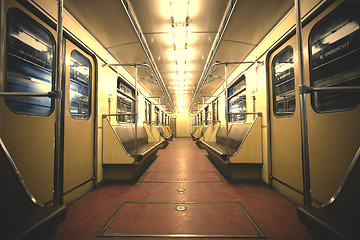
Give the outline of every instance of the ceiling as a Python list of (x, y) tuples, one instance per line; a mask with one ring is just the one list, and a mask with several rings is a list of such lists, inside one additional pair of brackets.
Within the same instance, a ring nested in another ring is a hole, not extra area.
[[(201, 87), (199, 83), (205, 68), (216, 61), (224, 62), (243, 61), (246, 57), (287, 13), (293, 7), (293, 0), (192, 0), (180, 0), (188, 3), (187, 9), (186, 68), (183, 90), (179, 101), (179, 92), (177, 62), (174, 52), (174, 36), (171, 18), (175, 10), (170, 7), (170, 0), (107, 0), (103, 1), (93, 0), (65, 0), (65, 7), (114, 57), (120, 64), (145, 63), (150, 65), (155, 73), (153, 77), (149, 68), (139, 67), (139, 83), (154, 97), (163, 96), (161, 104), (165, 103), (164, 108), (168, 111), (188, 111), (192, 102), (202, 101), (201, 96), (208, 96), (213, 94), (222, 83), (224, 79), (224, 71), (222, 67), (218, 67), (210, 73), (208, 83)], [(135, 67), (125, 67), (128, 72), (135, 77)], [(227, 72), (229, 76), (237, 66), (231, 64)], [(220, 33), (226, 25), (222, 38)], [(157, 81), (162, 82), (160, 89)], [(138, 29), (137, 32), (134, 27), (134, 23)], [(226, 18), (227, 13), (231, 18)], [(196, 92), (196, 100), (194, 96)]]

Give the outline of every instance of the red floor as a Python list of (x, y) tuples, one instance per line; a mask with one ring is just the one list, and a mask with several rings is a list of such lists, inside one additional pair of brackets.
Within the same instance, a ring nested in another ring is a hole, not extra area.
[[(158, 157), (142, 176), (136, 184), (115, 184), (98, 187), (70, 206), (66, 219), (59, 227), (53, 240), (66, 239), (87, 239), (164, 239), (176, 237), (183, 239), (190, 239), (194, 237), (200, 237), (204, 239), (224, 238), (229, 239), (252, 239), (256, 238), (277, 239), (311, 239), (305, 228), (297, 218), (294, 205), (271, 189), (261, 184), (251, 183), (243, 183), (231, 184), (225, 180), (207, 158), (206, 151), (198, 148), (193, 141), (187, 138), (177, 138), (171, 142), (167, 148), (158, 152)], [(177, 206), (186, 207), (182, 212), (177, 210)]]

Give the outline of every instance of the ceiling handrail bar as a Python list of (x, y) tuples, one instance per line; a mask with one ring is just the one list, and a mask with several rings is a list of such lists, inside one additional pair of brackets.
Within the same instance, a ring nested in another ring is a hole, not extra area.
[(222, 38), (225, 32), (225, 30), (237, 3), (237, 0), (231, 0), (225, 13), (220, 27), (217, 33), (216, 39), (215, 40), (212, 46), (210, 51), (211, 51), (206, 61), (206, 64), (203, 70), (200, 80), (198, 84), (190, 105), (189, 112), (191, 112), (193, 104), (197, 96), (201, 90), (202, 89), (199, 90), (200, 87), (202, 87), (202, 83), (208, 76), (211, 69), (217, 62), (213, 63), (210, 67), (210, 65), (220, 44)]
[(131, 5), (127, 0), (121, 0), (121, 1), (128, 16), (132, 24), (141, 44), (148, 59), (151, 65), (151, 66), (145, 63), (151, 70), (154, 74), (153, 75), (155, 78), (164, 96), (166, 96), (172, 110), (174, 114), (175, 112), (174, 106), (173, 104), (162, 79), (160, 75), (151, 53), (148, 46), (144, 36), (139, 26), (136, 18), (134, 13), (133, 12)]

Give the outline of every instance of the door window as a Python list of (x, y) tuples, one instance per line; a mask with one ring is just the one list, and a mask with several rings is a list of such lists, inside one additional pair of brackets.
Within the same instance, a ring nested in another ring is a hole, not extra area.
[(296, 104), (295, 103), (295, 92), (294, 71), (293, 50), (291, 46), (287, 46), (287, 47), (277, 54), (272, 61), (272, 74), (273, 96), (273, 112), (276, 117), (289, 117), (293, 115), (295, 111)]
[[(348, 1), (327, 16), (315, 25), (310, 33), (309, 40), (310, 72), (311, 76), (310, 80), (313, 87), (333, 87), (356, 86), (360, 86), (360, 16), (360, 3), (356, 1)], [(335, 111), (341, 111), (351, 109), (355, 107), (359, 104), (360, 97), (359, 93), (323, 92), (324, 93), (316, 92), (311, 94), (311, 100), (313, 109), (317, 112), (321, 113)]]
[[(44, 93), (49, 92), (53, 90), (53, 75), (55, 43), (52, 35), (47, 29), (18, 9), (10, 9), (7, 14), (6, 51), (6, 64), (5, 87), (5, 92), (15, 92)], [(53, 102), (50, 98), (44, 97), (10, 97), (5, 99), (7, 105), (12, 111), (21, 114), (50, 115), (53, 109)]]

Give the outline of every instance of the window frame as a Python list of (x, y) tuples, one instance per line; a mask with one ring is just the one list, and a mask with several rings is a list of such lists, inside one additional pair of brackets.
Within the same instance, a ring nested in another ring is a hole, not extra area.
[(151, 112), (152, 114), (151, 107), (151, 102), (149, 100), (145, 99), (145, 122), (147, 123), (151, 122)]
[(155, 106), (154, 110), (155, 118), (155, 125), (158, 126), (159, 126), (160, 122), (160, 109), (159, 108)]
[(209, 125), (210, 119), (209, 120), (210, 115), (209, 108), (210, 110), (209, 105), (207, 105), (204, 109), (204, 121), (205, 125)]
[[(6, 43), (4, 57), (4, 62), (5, 66), (4, 73), (4, 87), (6, 92), (8, 88), (7, 72), (8, 68), (8, 61), (9, 47), (8, 49), (9, 43), (8, 32), (10, 28), (9, 25), (9, 17), (11, 14), (15, 14), (18, 22), (19, 17), (17, 16), (22, 15), (23, 19), (28, 20), (31, 24), (39, 29), (45, 34), (49, 36), (52, 46), (51, 77), (51, 81), (50, 79), (51, 87), (50, 91), (55, 91), (55, 84), (56, 52), (56, 43), (55, 39), (53, 35), (45, 25), (37, 21), (25, 12), (18, 8), (13, 7), (8, 9), (6, 13), (5, 26), (6, 24), (6, 30), (4, 38)], [(10, 99), (5, 97), (5, 103), (8, 109), (16, 114), (21, 115), (35, 116), (46, 117), (50, 116), (54, 112), (55, 106), (55, 102), (53, 98), (50, 99), (50, 107), (48, 113), (42, 114), (31, 112), (25, 112), (17, 111), (11, 107), (10, 108), (8, 101)], [(44, 97), (11, 97), (11, 101), (18, 98), (28, 98), (35, 99), (40, 99)], [(31, 91), (27, 93), (32, 93)]]
[[(237, 80), (229, 86), (226, 90), (228, 94), (228, 98), (226, 99), (228, 108), (227, 111), (228, 113), (225, 114), (231, 113), (230, 112), (230, 101), (235, 98), (238, 97), (245, 92), (245, 97), (244, 95), (245, 103), (245, 112), (247, 112), (247, 104), (246, 85), (246, 78), (244, 74), (240, 75)], [(235, 114), (231, 115), (229, 114), (228, 121), (229, 122), (235, 123), (238, 122), (245, 122), (247, 118), (247, 115), (245, 114)], [(233, 120), (231, 116), (238, 116), (241, 115), (245, 116), (243, 118), (245, 119), (237, 120)], [(241, 101), (239, 101), (235, 103), (239, 105)], [(242, 82), (244, 83), (242, 88)], [(236, 88), (239, 87), (239, 89)], [(235, 89), (235, 93), (234, 91)]]
[[(218, 98), (216, 99), (212, 102), (212, 112), (213, 110), (212, 116), (213, 120), (212, 118), (213, 123), (214, 123), (218, 121), (219, 121), (219, 110), (218, 112), (219, 108), (218, 110), (219, 104), (219, 100)], [(217, 107), (214, 107), (215, 106)]]
[[(272, 102), (273, 100), (272, 112), (276, 118), (290, 118), (295, 115), (296, 109), (296, 94), (295, 67), (294, 50), (292, 45), (290, 44), (289, 44), (284, 47), (273, 57), (270, 65), (271, 69), (271, 74), (272, 90), (271, 88), (272, 94)], [(275, 76), (274, 65), (275, 61), (274, 60), (276, 59), (288, 50), (289, 49), (291, 49), (292, 53), (292, 61), (293, 67), (292, 65), (293, 75), (293, 89), (294, 95), (293, 93), (294, 101), (294, 111), (290, 114), (279, 115), (280, 112), (277, 111), (277, 103), (276, 99), (277, 95), (275, 95), (275, 87), (276, 89)]]
[[(310, 86), (313, 87), (315, 86), (313, 62), (314, 63), (315, 59), (311, 56), (313, 56), (312, 47), (312, 37), (315, 31), (319, 28), (324, 27), (324, 24), (329, 24), (330, 20), (334, 21), (334, 16), (341, 14), (340, 11), (345, 11), (348, 4), (351, 9), (351, 4), (355, 3), (348, 1), (344, 1), (344, 2), (321, 19), (312, 26), (308, 36), (308, 52), (309, 64)], [(321, 114), (350, 111), (356, 108), (360, 105), (360, 100), (358, 103), (348, 107), (337, 107), (327, 106), (327, 108), (322, 110), (316, 105), (320, 104), (319, 100), (315, 100), (315, 94), (321, 94), (325, 95), (326, 94), (330, 95), (330, 98), (333, 98), (332, 93), (311, 92), (310, 99), (312, 108), (316, 113)], [(344, 71), (344, 67), (342, 67), (342, 76), (350, 71), (348, 69)], [(342, 57), (350, 52), (345, 52), (347, 53), (340, 55)], [(338, 82), (334, 83), (335, 87), (340, 83)], [(350, 93), (339, 93), (342, 95), (348, 94)], [(323, 87), (332, 87), (327, 85), (326, 85)], [(358, 8), (360, 7), (360, 3), (358, 3)], [(340, 64), (341, 67), (345, 64)], [(332, 51), (335, 48), (331, 48)], [(341, 76), (338, 73), (337, 76)], [(349, 33), (346, 37), (350, 35)], [(355, 69), (350, 69), (353, 71)], [(328, 61), (330, 62), (334, 60)], [(360, 33), (359, 38), (360, 40)], [(360, 78), (359, 75), (358, 79)], [(320, 80), (322, 79), (317, 79)]]
[[(116, 110), (117, 114), (120, 112), (118, 107), (119, 105), (119, 94), (123, 96), (125, 98), (123, 99), (127, 99), (131, 100), (132, 103), (131, 108), (132, 106), (131, 112), (127, 112), (130, 113), (135, 114), (135, 90), (131, 85), (126, 82), (123, 78), (119, 76), (117, 79), (117, 105)], [(121, 115), (123, 116), (117, 116), (116, 119), (119, 124), (134, 124), (135, 122), (135, 115), (130, 115), (130, 117), (131, 121), (129, 122), (125, 121), (127, 120), (121, 121), (120, 117), (124, 116), (126, 117), (126, 115)], [(127, 87), (129, 92), (127, 93), (126, 94), (125, 89), (123, 90), (120, 88), (121, 84), (126, 87)], [(123, 118), (126, 119), (128, 119), (127, 118)]]
[(72, 114), (70, 110), (71, 110), (71, 93), (70, 95), (71, 87), (71, 64), (70, 66), (70, 70), (69, 75), (70, 73), (69, 88), (69, 111), (70, 115), (73, 119), (80, 120), (89, 120), (91, 116), (92, 112), (91, 113), (92, 107), (92, 88), (93, 78), (92, 73), (93, 67), (91, 63), (90, 59), (80, 52), (78, 50), (74, 49), (75, 50), (72, 50), (70, 54), (70, 59), (72, 55), (75, 52), (79, 55), (83, 57), (89, 64), (89, 76), (90, 80), (88, 82), (88, 110), (87, 117), (83, 118), (84, 117), (77, 117), (77, 116)]

